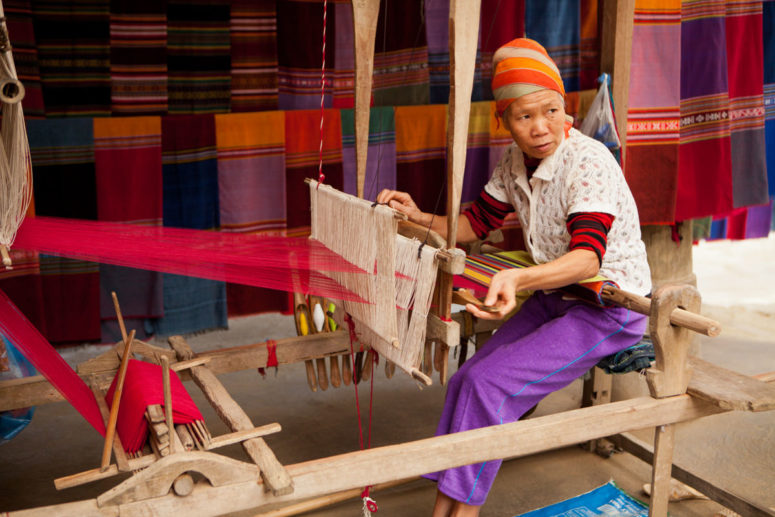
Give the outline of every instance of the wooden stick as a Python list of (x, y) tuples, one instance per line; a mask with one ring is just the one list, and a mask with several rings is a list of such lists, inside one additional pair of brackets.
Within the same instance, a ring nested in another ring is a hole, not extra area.
[[(161, 356), (161, 362), (164, 394), (165, 414), (167, 426), (170, 432), (168, 434), (172, 434), (174, 429), (172, 409), (171, 391), (170, 382), (170, 378), (169, 359), (165, 356)], [(176, 452), (175, 443), (174, 438), (169, 440), (170, 453)]]
[(204, 356), (193, 359), (184, 361), (180, 361), (171, 365), (170, 368), (173, 371), (177, 372), (186, 369), (188, 369), (205, 364), (211, 361), (213, 357)]
[(212, 438), (207, 447), (207, 450), (211, 450), (217, 448), (241, 442), (245, 440), (260, 437), (279, 432), (282, 430), (280, 424), (276, 423), (272, 423), (252, 429), (230, 433)]
[[(111, 464), (104, 472), (101, 468), (97, 468), (55, 479), (54, 483), (56, 490), (61, 490), (85, 484), (117, 475), (121, 472), (115, 464)], [(129, 466), (133, 471), (147, 467), (155, 462), (157, 458), (152, 454), (150, 454), (128, 460)]]
[(193, 449), (195, 445), (194, 440), (186, 426), (182, 424), (177, 424), (179, 425), (175, 425), (175, 430), (185, 451), (189, 451)]
[(340, 387), (342, 381), (341, 376), (339, 365), (339, 358), (336, 354), (329, 357), (330, 379), (331, 385), (335, 388)]
[[(716, 321), (698, 314), (677, 308), (670, 313), (670, 321), (672, 325), (680, 326), (711, 337), (718, 336), (721, 331), (721, 325)], [(643, 296), (636, 295), (611, 286), (607, 286), (603, 288), (602, 297), (604, 300), (612, 302), (645, 315), (649, 315), (651, 308), (651, 300)]]
[(135, 331), (133, 329), (125, 343), (124, 352), (118, 374), (117, 382), (115, 388), (107, 427), (100, 468), (102, 472), (106, 471), (110, 463), (111, 451), (115, 433), (119, 407), (125, 378), (129, 360), (131, 354), (130, 350), (132, 341), (135, 335)]
[(111, 295), (113, 302), (118, 322), (122, 337), (122, 338), (126, 343), (127, 333), (126, 328), (123, 319), (118, 300), (117, 295), (115, 291), (111, 291)]

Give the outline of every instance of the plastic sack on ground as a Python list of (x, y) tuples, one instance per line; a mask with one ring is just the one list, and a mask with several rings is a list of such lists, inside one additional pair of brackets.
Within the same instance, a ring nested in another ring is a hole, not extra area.
[[(32, 364), (16, 349), (10, 341), (0, 334), (0, 381), (14, 379), (36, 375), (36, 371)], [(0, 412), (0, 444), (7, 442), (21, 432), (30, 422), (34, 413), (34, 407), (30, 407)]]

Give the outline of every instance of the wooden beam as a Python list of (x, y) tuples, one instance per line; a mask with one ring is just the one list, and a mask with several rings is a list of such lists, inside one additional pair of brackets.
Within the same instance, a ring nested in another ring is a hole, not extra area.
[(603, 0), (603, 8), (601, 54), (601, 71), (610, 74), (612, 79), (612, 93), (618, 130), (622, 141), (622, 152), (623, 164), (626, 141), (628, 105), (632, 41), (635, 0)]
[[(149, 500), (122, 505), (121, 511), (141, 515), (160, 515), (182, 514), (193, 517), (259, 508), (271, 504), (294, 501), (469, 464), (503, 458), (525, 456), (623, 432), (684, 421), (724, 412), (719, 408), (686, 395), (659, 399), (644, 397), (506, 424), (361, 451), (306, 462), (286, 467), (293, 479), (294, 494), (276, 496), (252, 482), (215, 487), (199, 483), (188, 497), (181, 498), (171, 494)], [(59, 517), (114, 516), (110, 508), (99, 509), (89, 500), (8, 514), (31, 517), (51, 515), (54, 510)]]
[[(349, 336), (344, 330), (336, 332), (278, 339), (276, 353), (279, 364), (290, 364), (321, 357), (344, 353), (349, 350)], [(63, 400), (62, 395), (41, 375), (6, 381), (0, 381), (0, 411), (22, 408)], [(208, 367), (215, 374), (227, 373), (266, 366), (267, 358), (266, 342), (221, 349), (203, 353), (198, 356), (211, 358)], [(92, 378), (99, 389), (106, 390), (115, 376), (116, 368), (92, 374), (80, 374), (81, 378), (88, 384)], [(179, 374), (181, 380), (190, 380), (190, 375), (187, 369)], [(135, 349), (138, 342), (136, 339), (132, 345)]]
[(699, 358), (690, 356), (688, 362), (689, 366), (692, 370), (692, 374), (688, 388), (688, 393), (726, 410), (761, 411), (775, 410), (775, 385), (761, 380), (726, 369), (703, 360)]

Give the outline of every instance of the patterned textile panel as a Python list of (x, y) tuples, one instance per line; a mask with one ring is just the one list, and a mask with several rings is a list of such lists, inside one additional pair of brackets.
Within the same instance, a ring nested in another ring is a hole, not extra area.
[(492, 113), (491, 101), (472, 102), (469, 122), (466, 160), (461, 199), (461, 210), (467, 208), (479, 195), (484, 186), (488, 181), (492, 171), (490, 167), (490, 129)]
[(373, 90), (374, 104), (382, 106), (387, 105), (397, 106), (402, 105), (428, 104), (430, 92), (428, 62), (428, 47), (426, 41), (425, 19), (423, 15), (424, 3), (416, 0), (395, 0), (385, 4), (380, 10), (376, 38), (374, 62)]
[[(477, 62), (477, 73), (481, 78), (481, 99), (492, 100), (491, 84), (492, 78), (492, 58), (494, 53), (499, 47), (515, 38), (525, 36), (525, 1), (504, 2), (500, 0), (482, 0), (481, 5), (480, 37), (479, 46), (480, 51)], [(478, 90), (475, 84), (474, 91)]]
[(396, 147), (396, 186), (398, 190), (408, 192), (422, 211), (443, 215), (446, 210), (445, 198), (446, 194), (446, 124), (447, 106), (443, 105), (425, 105), (395, 107)]
[(679, 166), (675, 219), (679, 221), (703, 216), (728, 213), (732, 210), (732, 169), (731, 160), (726, 40), (726, 2), (722, 0), (708, 1), (691, 0), (682, 2), (681, 45), (681, 129), (679, 152)]
[(286, 179), (286, 202), (287, 236), (292, 237), (309, 236), (311, 216), (310, 209), (309, 188), (304, 181), (305, 177), (317, 179), (321, 160), (321, 138), (322, 136), (322, 171), (325, 176), (324, 183), (342, 191), (343, 181), (342, 148), (342, 135), (340, 110), (326, 109), (324, 113), (323, 125), (321, 134), (321, 114), (319, 110), (285, 111)]
[[(681, 55), (674, 50), (681, 46), (681, 0), (636, 0), (633, 32), (626, 151), (624, 172), (637, 204), (641, 224), (673, 223), (675, 219), (675, 205), (677, 186), (680, 117)], [(625, 132), (620, 127), (620, 134)]]
[(600, 47), (601, 43), (599, 34), (598, 19), (599, 0), (581, 0), (580, 42), (579, 53), (579, 90), (595, 89), (598, 86), (597, 79), (600, 75)]
[(231, 112), (244, 112), (268, 110), (276, 110), (278, 106), (277, 63), (277, 20), (275, 2), (271, 0), (232, 0), (231, 8)]
[(765, 112), (765, 124), (767, 156), (768, 184), (768, 190), (770, 198), (775, 198), (775, 1), (763, 2), (763, 12), (764, 72), (763, 87)]
[[(285, 110), (321, 108), (321, 92), (323, 24), (323, 7), (322, 2), (310, 0), (279, 0), (277, 4), (277, 31), (279, 108)], [(330, 77), (334, 75), (336, 54), (331, 48), (336, 40), (337, 14), (334, 4), (329, 3), (327, 10), (326, 29), (327, 50), (326, 55), (326, 78), (325, 107), (332, 106), (332, 90), (330, 86)]]
[(526, 0), (525, 19), (526, 35), (542, 44), (558, 66), (562, 78), (567, 92), (578, 91), (580, 64), (579, 58), (580, 42), (580, 6), (581, 0)]
[(110, 25), (110, 52), (111, 94), (112, 110), (114, 114), (129, 115), (139, 115), (166, 114), (168, 108), (167, 31), (167, 10), (166, 1), (150, 0), (111, 0)]
[(57, 0), (36, 0), (33, 4), (34, 28), (38, 46), (38, 54), (43, 93), (47, 116), (104, 116), (110, 114), (110, 45), (109, 0), (75, 0), (63, 3)]
[[(275, 235), (284, 235), (286, 226), (285, 165), (285, 115), (277, 110), (259, 113), (223, 114), (215, 116), (216, 140), (218, 163), (218, 184), (221, 231)], [(285, 311), (288, 307), (288, 293), (249, 286), (226, 283), (229, 316), (233, 316), (271, 311)]]
[[(354, 107), (355, 58), (354, 53), (354, 22), (351, 2), (347, 0), (338, 0), (333, 3), (329, 3), (330, 7), (334, 9), (336, 26), (333, 52), (335, 67), (326, 79), (326, 84), (333, 92), (332, 108), (350, 108)], [(329, 54), (332, 50), (327, 50), (327, 61)], [(327, 49), (328, 47), (328, 35), (327, 37)]]
[(44, 118), (45, 112), (39, 65), (38, 50), (35, 38), (31, 5), (31, 0), (5, 0), (4, 7), (9, 35), (13, 47), (12, 52), (18, 77), (25, 87), (25, 96), (23, 102), (23, 109), (27, 118)]
[(167, 47), (167, 64), (169, 72), (168, 92), (169, 98), (169, 114), (219, 113), (228, 112), (230, 108), (231, 90), (230, 23), (230, 8), (228, 3), (220, 2), (168, 0), (167, 9), (168, 38)]
[[(27, 120), (27, 129), (33, 166), (36, 214), (41, 215), (97, 220), (95, 162), (92, 119), (86, 118)], [(98, 264), (40, 254), (40, 314), (44, 322), (39, 328), (51, 343), (68, 343), (100, 340), (99, 294), (99, 271)], [(20, 307), (33, 305), (35, 300), (19, 302)], [(37, 288), (33, 280), (29, 295), (34, 296)]]
[[(219, 225), (218, 176), (216, 152), (215, 124), (213, 115), (162, 116), (163, 226), (199, 229), (217, 229)], [(227, 315), (225, 284), (221, 282), (169, 274), (163, 274), (164, 318), (146, 320), (146, 330), (149, 334), (166, 335), (227, 327)]]
[[(394, 107), (376, 107), (371, 109), (369, 123), (369, 141), (367, 158), (366, 175), (364, 186), (364, 198), (373, 201), (382, 189), (396, 189), (396, 153)], [(355, 133), (354, 110), (341, 110), (342, 142), (343, 191), (352, 195), (357, 195), (357, 174), (355, 156)]]
[(726, 45), (728, 64), (729, 106), (733, 191), (734, 207), (740, 207), (768, 203), (766, 158), (764, 125), (763, 73), (762, 1), (749, 1), (733, 0), (726, 3)]
[[(155, 226), (162, 225), (162, 178), (161, 119), (157, 117), (94, 118), (94, 135), (98, 217), (100, 221), (123, 222)], [(146, 339), (142, 320), (149, 318), (157, 318), (163, 316), (163, 290), (161, 273), (100, 263), (100, 312), (102, 324), (102, 342), (116, 342), (122, 338), (110, 292), (116, 292), (127, 329), (136, 329), (138, 339)]]
[[(430, 89), (430, 104), (446, 104), (449, 100), (450, 83), (449, 34), (449, 18), (450, 6), (448, 2), (441, 2), (430, 0), (424, 0), (425, 19), (428, 50), (428, 65)], [(477, 85), (476, 78), (474, 84)]]

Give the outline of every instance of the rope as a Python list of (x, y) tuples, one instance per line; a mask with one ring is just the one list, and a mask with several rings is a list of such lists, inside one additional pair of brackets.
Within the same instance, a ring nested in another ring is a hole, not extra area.
[(319, 169), (318, 186), (325, 181), (325, 176), (323, 172), (323, 150), (324, 128), (324, 110), (325, 88), (326, 75), (325, 71), (326, 63), (326, 37), (327, 15), (327, 6), (328, 0), (323, 0), (323, 19), (322, 42), (322, 55), (321, 78), (321, 90), (320, 113), (320, 132), (319, 155)]

